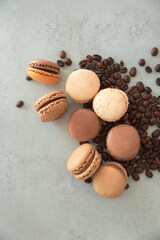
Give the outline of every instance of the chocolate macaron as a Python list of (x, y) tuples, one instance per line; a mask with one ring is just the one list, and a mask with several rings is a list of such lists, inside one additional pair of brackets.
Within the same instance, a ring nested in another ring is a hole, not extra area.
[(126, 186), (128, 181), (128, 177), (126, 171), (122, 165), (118, 163), (114, 162), (108, 162), (108, 163), (101, 165), (101, 166), (94, 176), (93, 179), (93, 186), (95, 191), (100, 195), (106, 198), (116, 198), (120, 196), (124, 190), (125, 186)]
[(121, 124), (119, 125), (114, 127), (109, 131), (106, 139), (106, 143), (107, 149), (111, 156), (118, 160), (125, 161), (133, 159), (138, 153), (140, 148), (140, 138), (138, 133), (136, 129), (132, 126), (125, 124)]
[(101, 127), (101, 121), (93, 111), (86, 109), (79, 109), (75, 111), (71, 114), (71, 115), (68, 122), (68, 128), (70, 133), (72, 137), (78, 140), (83, 142), (88, 141), (96, 137), (100, 131)]
[(94, 149), (93, 145), (86, 143), (87, 144), (83, 144), (76, 149), (72, 154), (68, 160), (67, 164), (67, 168), (70, 173), (73, 174), (74, 174), (75, 178), (79, 180), (84, 180), (90, 177), (96, 172), (100, 165), (101, 161), (101, 157), (99, 153)]
[(67, 97), (65, 93), (62, 91), (52, 91), (54, 92), (50, 92), (40, 97), (36, 102), (34, 106), (35, 110), (38, 112), (38, 116), (42, 122), (54, 121), (55, 120), (59, 119), (66, 111), (68, 107)]
[(42, 59), (34, 59), (29, 62), (29, 68), (27, 69), (27, 73), (29, 77), (39, 82), (45, 83), (48, 84), (52, 84), (56, 83), (60, 80), (60, 76), (58, 75), (60, 72), (60, 67), (55, 63), (54, 62)]

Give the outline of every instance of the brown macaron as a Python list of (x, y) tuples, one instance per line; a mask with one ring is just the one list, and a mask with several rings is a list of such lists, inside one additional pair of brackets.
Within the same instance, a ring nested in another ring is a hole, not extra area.
[(86, 109), (79, 109), (75, 111), (71, 114), (71, 115), (68, 122), (68, 128), (70, 133), (72, 137), (78, 140), (83, 142), (88, 141), (96, 137), (100, 131), (101, 127), (101, 121), (93, 111)]
[(118, 160), (125, 161), (133, 159), (138, 153), (140, 148), (140, 138), (138, 133), (136, 129), (132, 126), (125, 124), (120, 124), (120, 125), (113, 127), (108, 133), (106, 140), (106, 144), (108, 152), (116, 159)]
[(79, 180), (84, 180), (90, 177), (96, 172), (100, 165), (101, 161), (101, 157), (99, 153), (94, 149), (93, 145), (86, 143), (87, 144), (83, 144), (76, 149), (71, 155), (69, 159), (68, 158), (67, 167), (68, 171), (72, 174), (74, 174), (75, 178)]
[(40, 97), (36, 102), (34, 106), (35, 110), (38, 112), (38, 116), (42, 122), (47, 122), (56, 120), (60, 118), (66, 111), (68, 107), (67, 97), (65, 93), (62, 91), (52, 91), (54, 92), (50, 92)]
[(101, 165), (101, 166), (94, 176), (93, 179), (93, 186), (95, 191), (100, 195), (106, 198), (116, 198), (120, 196), (124, 190), (125, 186), (126, 186), (128, 181), (128, 177), (126, 171), (122, 165), (118, 163), (114, 162), (108, 162), (108, 163)]

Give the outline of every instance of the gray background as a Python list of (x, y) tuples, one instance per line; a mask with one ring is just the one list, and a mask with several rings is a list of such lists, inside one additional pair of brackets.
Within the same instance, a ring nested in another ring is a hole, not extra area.
[[(159, 73), (146, 74), (144, 68), (138, 68), (138, 60), (143, 57), (153, 68), (160, 60), (160, 56), (153, 58), (150, 54), (150, 49), (155, 46), (160, 47), (160, 0), (136, 0), (129, 1), (103, 0), (60, 0), (26, 0), (0, 0), (0, 55), (1, 59), (0, 76), (1, 105), (0, 126), (0, 240), (95, 240), (107, 240), (160, 240), (160, 175), (156, 171), (152, 180), (143, 175), (138, 183), (129, 178), (130, 188), (120, 198), (113, 200), (102, 198), (95, 193), (92, 186), (76, 180), (66, 171), (66, 162), (73, 150), (78, 146), (78, 142), (69, 135), (67, 128), (67, 122), (70, 115), (73, 110), (82, 106), (69, 101), (70, 105), (66, 114), (59, 121), (47, 123), (41, 123), (33, 107), (35, 102), (39, 97), (47, 92), (57, 89), (63, 90), (66, 78), (72, 70), (78, 67), (78, 61), (88, 54), (100, 53), (104, 57), (113, 56), (117, 62), (123, 59), (127, 67), (137, 66), (138, 74), (132, 82), (140, 80), (153, 87), (154, 94), (158, 95), (160, 90), (154, 82)], [(29, 82), (25, 80), (26, 71), (29, 61), (34, 58), (42, 58), (56, 61), (58, 57), (58, 51), (64, 48), (73, 61), (73, 66), (64, 68), (61, 72), (61, 81), (55, 85), (46, 85), (33, 81)], [(22, 109), (16, 109), (16, 102), (21, 99), (26, 103)]]

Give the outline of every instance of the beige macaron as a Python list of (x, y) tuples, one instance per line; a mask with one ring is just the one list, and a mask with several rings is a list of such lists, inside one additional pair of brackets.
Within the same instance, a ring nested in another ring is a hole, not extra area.
[(38, 116), (42, 122), (54, 121), (55, 120), (59, 119), (66, 111), (68, 107), (67, 97), (65, 93), (62, 91), (52, 91), (40, 97), (36, 102), (34, 106), (35, 110), (38, 112)]
[(109, 162), (107, 163), (102, 165), (94, 176), (93, 179), (93, 186), (95, 191), (100, 195), (106, 198), (116, 198), (120, 196), (124, 190), (125, 186), (126, 186), (128, 181), (128, 177), (126, 171), (122, 165), (118, 163), (114, 162)]
[(79, 180), (84, 180), (90, 177), (96, 172), (99, 167), (101, 163), (101, 157), (99, 153), (94, 149), (93, 145), (87, 143), (81, 145), (73, 152), (68, 160), (67, 164), (67, 168), (70, 173), (73, 174), (74, 174), (75, 178)]
[(128, 98), (126, 94), (122, 91), (118, 89), (108, 88), (100, 91), (95, 97), (93, 101), (93, 108), (96, 114), (102, 119), (109, 122), (113, 122), (119, 120), (126, 112), (128, 108)]
[(69, 96), (76, 102), (81, 103), (85, 103), (93, 99), (93, 98), (96, 94), (98, 91), (100, 87), (100, 81), (97, 75), (92, 71), (85, 69), (80, 69), (75, 71), (70, 74), (66, 81), (66, 91)]

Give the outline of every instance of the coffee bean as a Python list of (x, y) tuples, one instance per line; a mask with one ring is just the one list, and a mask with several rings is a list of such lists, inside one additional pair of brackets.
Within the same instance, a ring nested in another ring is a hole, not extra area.
[(135, 77), (136, 75), (137, 70), (136, 69), (135, 67), (132, 67), (129, 72), (130, 76)]
[(146, 70), (147, 73), (151, 73), (152, 72), (152, 68), (150, 66), (146, 66), (145, 70)]
[(65, 60), (65, 64), (68, 66), (69, 66), (73, 63), (72, 62), (70, 58), (66, 58)]
[(125, 114), (122, 118), (123, 121), (127, 121), (129, 117), (129, 115), (130, 114), (126, 113)]
[(158, 138), (160, 135), (160, 130), (156, 129), (158, 130), (156, 130), (152, 133), (152, 137)]
[(103, 62), (101, 61), (99, 62), (98, 63), (98, 67), (101, 68), (103, 67)]
[(110, 57), (107, 59), (109, 64), (112, 65), (114, 63), (114, 59), (111, 57)]
[(104, 58), (103, 63), (104, 66), (108, 66), (109, 64), (108, 60), (106, 58), (105, 60)]
[(132, 175), (133, 180), (138, 181), (140, 178), (138, 174), (139, 173), (133, 172)]
[(63, 50), (62, 49), (59, 53), (60, 58), (65, 58), (66, 56), (66, 52)]
[(105, 76), (108, 78), (112, 75), (110, 73), (107, 69), (105, 72)]
[(154, 114), (155, 117), (160, 117), (160, 111), (155, 111)]
[(91, 177), (85, 180), (84, 181), (89, 184), (90, 183), (92, 182), (92, 178)]
[(155, 157), (155, 160), (158, 165), (160, 165), (160, 158), (159, 157)]
[(133, 97), (135, 100), (140, 98), (141, 96), (142, 95), (138, 92), (137, 92), (133, 94)]
[(124, 82), (129, 83), (130, 81), (130, 76), (129, 75), (125, 75), (123, 78)]
[(140, 59), (139, 62), (139, 63), (140, 66), (144, 66), (145, 64), (145, 60), (144, 59)]
[(149, 122), (150, 125), (152, 126), (156, 124), (157, 122), (157, 118), (151, 118)]
[(133, 95), (135, 92), (136, 94), (137, 88), (136, 86), (132, 86), (128, 91), (128, 94)]
[[(155, 103), (157, 98), (154, 96), (152, 96), (149, 101), (149, 102), (154, 103)], [(152, 109), (153, 109), (153, 108), (152, 107)]]
[(127, 169), (127, 175), (129, 176), (134, 172), (134, 168), (131, 164), (129, 167), (127, 167), (126, 171)]
[(26, 79), (27, 81), (31, 81), (33, 79), (27, 75), (26, 74)]
[(116, 84), (116, 80), (112, 78), (109, 78), (109, 80), (113, 86), (114, 85)]
[(120, 73), (126, 73), (127, 72), (127, 68), (123, 66), (120, 68)]
[(157, 103), (160, 104), (160, 96), (158, 96), (157, 99)]
[(144, 116), (148, 118), (150, 118), (152, 116), (151, 112), (147, 112), (147, 114), (146, 112)]
[(147, 143), (150, 142), (151, 139), (148, 135), (145, 139), (145, 140)]
[(118, 80), (119, 78), (120, 80), (121, 76), (118, 72), (115, 72), (113, 76), (114, 76), (114, 79)]
[(16, 105), (18, 107), (16, 108), (21, 108), (24, 104), (25, 103), (21, 100), (19, 101), (18, 101)]
[(154, 47), (153, 49), (152, 47), (151, 54), (152, 56), (156, 56), (158, 53), (158, 48)]
[(155, 67), (156, 72), (160, 72), (160, 64), (157, 64)]
[(137, 85), (137, 89), (140, 91), (138, 92), (143, 92), (144, 90), (144, 84), (143, 83), (139, 81), (138, 83), (137, 81), (136, 87)]
[(103, 153), (103, 146), (102, 145), (98, 145), (97, 144), (96, 149), (99, 153)]
[(81, 142), (80, 140), (79, 144), (81, 145), (87, 143), (89, 143), (89, 141)]
[(142, 113), (137, 113), (135, 116), (136, 119), (141, 119), (142, 117)]
[(146, 100), (150, 99), (151, 95), (152, 94), (147, 93), (149, 94), (145, 94), (141, 97), (145, 100)]
[(94, 54), (93, 57), (94, 60), (98, 62), (100, 62), (102, 58), (100, 55), (96, 54)]
[(151, 93), (152, 91), (150, 87), (145, 87), (145, 91), (148, 93)]
[(126, 191), (129, 187), (129, 184), (128, 183), (125, 187)]
[(146, 112), (146, 108), (142, 106), (140, 106), (139, 105), (138, 110), (140, 113), (145, 113)]
[(148, 178), (152, 178), (153, 177), (153, 173), (152, 172), (148, 170), (149, 171), (145, 171), (147, 172), (145, 173)]
[(115, 63), (113, 67), (114, 67), (114, 68), (117, 73), (120, 69), (120, 64), (119, 63)]
[(120, 65), (123, 66), (124, 66), (124, 62), (122, 61), (120, 61)]
[(79, 64), (81, 67), (85, 67), (87, 63), (87, 60), (83, 59), (85, 60), (81, 60), (79, 63)]
[(93, 61), (93, 57), (91, 55), (87, 55), (86, 58), (86, 60), (90, 63)]
[(147, 133), (146, 132), (142, 132), (140, 135), (141, 138), (145, 138), (147, 135)]
[(156, 83), (159, 87), (160, 85), (160, 78), (157, 78), (156, 81)]
[(101, 141), (102, 140), (98, 137), (95, 137), (95, 138), (91, 140), (95, 143), (100, 143)]
[(60, 67), (64, 67), (65, 63), (61, 60), (58, 60), (57, 63)]
[(143, 124), (141, 127), (142, 130), (145, 131), (148, 129), (148, 124)]
[(134, 169), (136, 173), (143, 173), (143, 168), (139, 166), (136, 166), (138, 167), (134, 167), (136, 168)]
[(109, 159), (108, 153), (104, 152), (102, 155), (102, 158), (104, 161), (108, 161)]
[(156, 170), (157, 168), (157, 164), (153, 163), (150, 164), (150, 169), (152, 170)]

